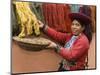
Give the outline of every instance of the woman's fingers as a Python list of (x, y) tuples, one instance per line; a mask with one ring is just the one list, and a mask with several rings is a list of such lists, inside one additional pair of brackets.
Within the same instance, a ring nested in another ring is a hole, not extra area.
[(52, 42), (50, 42), (48, 47), (55, 48), (57, 46), (56, 43)]
[(43, 28), (44, 24), (39, 20), (38, 19), (39, 27), (42, 28)]

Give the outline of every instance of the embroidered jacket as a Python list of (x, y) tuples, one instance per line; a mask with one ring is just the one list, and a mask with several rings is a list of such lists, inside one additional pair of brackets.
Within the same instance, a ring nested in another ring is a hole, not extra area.
[[(88, 53), (89, 46), (89, 42), (86, 36), (82, 33), (75, 41), (71, 47), (70, 50), (67, 50), (67, 48), (61, 47), (59, 51), (59, 54), (66, 60), (70, 62), (75, 62), (75, 65), (71, 66), (64, 64), (64, 68), (68, 69), (69, 67), (69, 70), (77, 70), (84, 69), (85, 63), (86, 65), (85, 59)], [(53, 29), (49, 27), (48, 26), (45, 30), (45, 33), (52, 38), (60, 43), (65, 43), (69, 41), (73, 35), (74, 34), (70, 34), (58, 32)]]

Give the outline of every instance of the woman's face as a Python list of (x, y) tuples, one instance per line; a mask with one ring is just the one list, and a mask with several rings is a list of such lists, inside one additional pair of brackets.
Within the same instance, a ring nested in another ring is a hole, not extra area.
[(76, 20), (73, 20), (72, 23), (71, 27), (72, 33), (75, 35), (79, 35), (82, 31), (83, 33), (84, 27), (81, 26), (83, 25), (79, 24), (81, 23)]

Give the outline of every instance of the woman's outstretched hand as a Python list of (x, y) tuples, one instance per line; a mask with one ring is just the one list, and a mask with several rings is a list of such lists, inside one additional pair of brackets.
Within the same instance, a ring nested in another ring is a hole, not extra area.
[(44, 26), (44, 23), (43, 23), (39, 20), (38, 19), (39, 26), (42, 30)]
[(56, 48), (57, 46), (58, 45), (54, 42), (52, 41), (50, 42), (48, 47), (51, 48)]

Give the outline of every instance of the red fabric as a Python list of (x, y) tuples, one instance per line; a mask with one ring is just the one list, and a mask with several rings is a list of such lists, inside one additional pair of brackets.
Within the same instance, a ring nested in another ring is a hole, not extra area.
[[(62, 57), (68, 61), (76, 61), (76, 65), (71, 67), (70, 66), (70, 70), (84, 69), (83, 68), (85, 63), (85, 59), (87, 55), (89, 47), (89, 42), (87, 38), (83, 33), (82, 35), (80, 35), (74, 43), (70, 50), (64, 49), (66, 48), (61, 48), (60, 52), (59, 53)], [(62, 42), (66, 43), (64, 42), (70, 40), (72, 35), (70, 35), (66, 33), (61, 33), (56, 31), (51, 28), (48, 27), (46, 31), (47, 34), (57, 41), (62, 43)]]
[(64, 43), (70, 39), (72, 35), (64, 33), (58, 32), (55, 30), (49, 27), (48, 27), (46, 31), (44, 32), (48, 34), (47, 35), (54, 39), (56, 41), (62, 44), (64, 44), (62, 43), (66, 44)]
[(65, 4), (58, 4), (48, 3), (44, 3), (43, 6), (43, 12), (45, 20), (45, 21), (48, 25), (49, 26), (53, 28), (58, 31), (65, 32), (71, 32), (71, 31), (70, 24), (71, 26), (71, 21), (68, 16), (68, 14), (71, 12), (70, 8), (71, 7)]
[(71, 19), (70, 21), (68, 14), (69, 15), (70, 12), (71, 14), (71, 10), (69, 5), (65, 5), (64, 10), (65, 17), (64, 15), (65, 21), (66, 31), (69, 32), (71, 32), (71, 25), (70, 27), (71, 23)]

